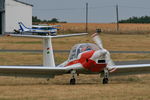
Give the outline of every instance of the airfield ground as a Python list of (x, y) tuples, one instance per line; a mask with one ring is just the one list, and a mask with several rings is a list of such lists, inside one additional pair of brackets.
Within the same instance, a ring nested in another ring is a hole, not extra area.
[[(70, 75), (57, 76), (53, 79), (47, 82), (46, 79), (36, 78), (30, 78), (8, 77), (0, 77), (0, 100), (150, 100), (150, 74), (145, 74), (143, 75), (119, 76), (115, 77), (111, 77), (110, 84), (106, 85), (101, 84), (101, 79), (100, 81), (99, 75), (80, 75), (77, 80), (77, 85), (71, 87), (69, 84)], [(102, 33), (101, 36), (105, 48), (109, 50), (122, 51), (150, 51), (150, 34), (108, 34)], [(10, 53), (0, 53), (0, 65), (42, 65), (42, 54), (38, 53)], [(39, 39), (24, 38), (6, 37), (0, 37), (0, 49), (7, 50), (5, 49), (22, 50), (42, 50), (42, 41)], [(88, 36), (76, 37), (61, 38), (53, 40), (53, 46), (55, 50), (69, 50), (74, 44), (79, 43), (93, 42), (89, 34)], [(150, 54), (138, 54), (134, 53), (128, 54), (121, 54), (112, 54), (113, 60), (118, 61), (146, 60), (150, 60)], [(60, 63), (67, 59), (69, 53), (56, 53), (56, 63)]]
[(101, 84), (99, 77), (99, 75), (82, 75), (78, 77), (78, 81), (77, 85), (72, 86), (67, 83), (69, 78), (70, 78), (70, 75), (65, 75), (61, 76), (57, 76), (55, 79), (53, 79), (48, 82), (44, 79), (26, 78), (5, 77), (0, 77), (1, 81), (0, 82), (0, 91), (1, 89), (0, 96), (0, 100), (149, 100), (150, 98), (150, 94), (149, 96), (150, 90), (150, 75), (141, 75), (117, 77), (112, 77), (109, 84), (105, 85)]

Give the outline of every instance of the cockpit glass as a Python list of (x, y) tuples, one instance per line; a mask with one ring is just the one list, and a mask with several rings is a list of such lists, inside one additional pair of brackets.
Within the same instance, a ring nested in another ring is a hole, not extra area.
[(78, 55), (83, 52), (92, 50), (96, 51), (94, 50), (98, 50), (98, 48), (95, 44), (89, 43), (86, 43), (82, 44), (78, 44), (74, 46), (70, 52), (69, 59), (70, 60), (77, 59)]

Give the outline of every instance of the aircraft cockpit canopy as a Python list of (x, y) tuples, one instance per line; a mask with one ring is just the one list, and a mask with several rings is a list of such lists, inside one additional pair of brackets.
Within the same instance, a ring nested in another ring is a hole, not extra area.
[(82, 44), (77, 44), (74, 46), (73, 47), (70, 52), (69, 59), (70, 60), (77, 59), (78, 55), (83, 52), (91, 50), (98, 50), (99, 49), (97, 45), (90, 43), (84, 43)]

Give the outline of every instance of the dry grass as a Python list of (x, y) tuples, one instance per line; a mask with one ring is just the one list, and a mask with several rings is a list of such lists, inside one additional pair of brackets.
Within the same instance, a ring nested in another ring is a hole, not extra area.
[(42, 65), (42, 54), (34, 53), (0, 53), (0, 65)]
[[(103, 41), (104, 47), (109, 50), (114, 50), (119, 51), (119, 50), (136, 51), (148, 51), (150, 50), (149, 41), (150, 35), (125, 35), (117, 34), (119, 35), (105, 34), (104, 33), (100, 35)], [(42, 40), (40, 39), (34, 39), (24, 38), (6, 37), (1, 37), (0, 40), (0, 49), (21, 49), (26, 50), (24, 49), (37, 50), (41, 50), (42, 48)], [(53, 46), (55, 50), (67, 50), (71, 49), (71, 48), (74, 44), (81, 43), (86, 43), (88, 42), (93, 43), (92, 39), (91, 39), (90, 35), (86, 35), (88, 36), (74, 37), (63, 38), (53, 39)]]
[(130, 61), (143, 60), (150, 60), (150, 54), (141, 54), (137, 53), (139, 54), (135, 53), (129, 53), (131, 54), (127, 53), (114, 53), (116, 54), (112, 54), (112, 59), (115, 61)]
[[(137, 34), (150, 33), (150, 25), (148, 24), (119, 24), (120, 28), (118, 33), (134, 34)], [(85, 32), (85, 23), (60, 23), (61, 26), (63, 26), (59, 28), (61, 29), (60, 32), (65, 32), (63, 33), (68, 32)], [(114, 24), (110, 24), (94, 23), (90, 23), (88, 24), (89, 30), (89, 32), (92, 32), (99, 28), (100, 30), (101, 28), (104, 32), (109, 33), (114, 33), (112, 34), (116, 33), (116, 27), (117, 25), (113, 23)]]
[(81, 75), (78, 79), (78, 84), (74, 86), (72, 86), (68, 85), (66, 81), (71, 77), (67, 75), (62, 75), (64, 76), (58, 76), (54, 79), (53, 79), (48, 82), (47, 81), (42, 79), (26, 78), (22, 78), (4, 77), (0, 77), (2, 81), (0, 83), (0, 89), (1, 91), (0, 96), (0, 100), (92, 100), (142, 100), (149, 100), (150, 98), (149, 94), (150, 92), (150, 87), (149, 82), (150, 84), (150, 79), (149, 75), (129, 76), (119, 77), (115, 77), (110, 80), (110, 84), (106, 85), (102, 85), (99, 81), (98, 75)]
[[(103, 41), (104, 47), (109, 50), (120, 51), (149, 51), (150, 49), (149, 43), (150, 41), (150, 35), (125, 35), (117, 34), (119, 35), (107, 34), (103, 34), (105, 33), (101, 34), (101, 37)], [(0, 60), (1, 58), (0, 64), (3, 65), (21, 65), (19, 64), (26, 65), (41, 65), (42, 63), (42, 54), (34, 53), (0, 53)], [(6, 49), (25, 50), (42, 50), (42, 40), (40, 39), (23, 38), (9, 37), (1, 37), (0, 40), (0, 48), (2, 49)], [(88, 36), (74, 37), (63, 38), (53, 39), (53, 48), (56, 50), (69, 50), (73, 47), (72, 46), (78, 43), (93, 43), (92, 39), (91, 39), (90, 35), (86, 35)], [(113, 60), (118, 61), (141, 60), (141, 59), (145, 60), (149, 60), (150, 58), (149, 54), (112, 54), (112, 56)], [(69, 54), (67, 53), (56, 53), (55, 55), (56, 59), (56, 63), (58, 64), (66, 60), (67, 59)], [(33, 61), (31, 60), (34, 59)]]
[(38, 50), (42, 48), (42, 43), (41, 45), (42, 41), (43, 40), (38, 39), (34, 39), (30, 38), (31, 39), (27, 38), (22, 38), (8, 37), (0, 37), (0, 49), (12, 49), (16, 50), (20, 49), (21, 50), (26, 50), (24, 49), (28, 50), (26, 49), (33, 50)]

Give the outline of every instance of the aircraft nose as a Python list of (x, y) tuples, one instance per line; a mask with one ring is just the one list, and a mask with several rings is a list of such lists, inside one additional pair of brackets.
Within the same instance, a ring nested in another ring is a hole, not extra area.
[(99, 50), (95, 51), (95, 52), (91, 58), (91, 60), (95, 60), (94, 61), (99, 58), (103, 59), (101, 58), (105, 59), (105, 55), (107, 54), (107, 50), (103, 49), (104, 50)]

